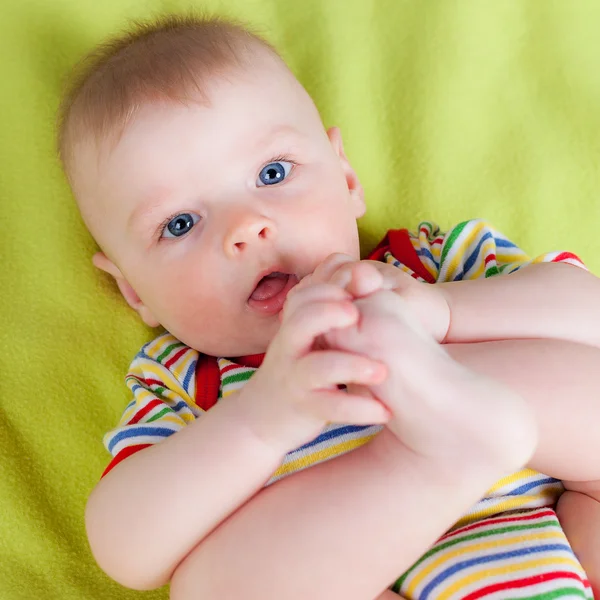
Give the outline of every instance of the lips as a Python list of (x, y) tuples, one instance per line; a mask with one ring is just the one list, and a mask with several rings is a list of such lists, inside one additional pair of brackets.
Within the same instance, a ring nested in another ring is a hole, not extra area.
[(288, 293), (299, 281), (297, 275), (283, 273), (278, 271), (272, 271), (261, 278), (258, 282), (248, 300), (248, 305), (258, 312), (267, 315), (271, 315), (280, 312), (282, 308)]

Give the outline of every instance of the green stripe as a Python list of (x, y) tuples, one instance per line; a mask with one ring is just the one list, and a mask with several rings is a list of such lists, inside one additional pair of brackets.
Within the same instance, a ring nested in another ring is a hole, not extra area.
[(442, 252), (440, 260), (440, 268), (444, 262), (452, 246), (463, 231), (469, 222), (470, 221), (464, 221), (453, 228), (446, 238), (443, 245)]
[(480, 539), (494, 535), (532, 529), (539, 529), (547, 527), (556, 527), (557, 523), (555, 519), (536, 523), (529, 523), (525, 525), (516, 525), (492, 529), (451, 539), (433, 548), (429, 551), (418, 561), (403, 575), (394, 583), (393, 591), (399, 591), (405, 580), (413, 570), (430, 557), (450, 547), (462, 542)]
[(230, 384), (249, 380), (255, 372), (252, 370), (242, 372), (227, 376), (222, 380), (222, 386), (224, 387)]
[(492, 266), (485, 271), (485, 278), (488, 278), (499, 274), (501, 272), (500, 271), (497, 266)]
[(169, 407), (165, 407), (165, 408), (155, 415), (146, 421), (148, 423), (152, 422), (160, 418), (166, 414), (172, 412), (173, 412)]
[[(552, 600), (556, 598), (567, 597), (575, 595), (581, 598), (587, 599), (589, 598), (582, 589), (571, 587), (564, 587), (558, 589), (547, 592), (543, 592), (535, 596), (527, 596), (527, 600)], [(520, 600), (515, 597), (516, 598), (506, 600)], [(522, 596), (520, 599), (523, 600)]]
[(157, 361), (162, 364), (162, 360), (171, 353), (173, 349), (184, 346), (184, 344), (180, 342), (179, 342), (172, 344), (166, 348), (164, 352), (158, 356)]

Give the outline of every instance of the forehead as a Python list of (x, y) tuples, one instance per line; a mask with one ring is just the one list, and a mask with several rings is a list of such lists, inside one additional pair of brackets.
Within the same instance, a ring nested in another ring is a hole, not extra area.
[(137, 187), (152, 185), (152, 180), (160, 180), (161, 176), (184, 177), (188, 158), (195, 156), (194, 168), (198, 169), (224, 157), (232, 161), (255, 157), (280, 141), (323, 137), (324, 131), (319, 114), (310, 97), (280, 59), (264, 54), (254, 63), (229, 72), (209, 82), (206, 89), (207, 105), (199, 102), (179, 103), (170, 102), (146, 104), (142, 107), (116, 143), (107, 140), (100, 143), (88, 143), (81, 147), (76, 167), (77, 197), (94, 198), (88, 204), (99, 207), (109, 201), (115, 210), (114, 203), (124, 204), (124, 196), (141, 190), (123, 189), (129, 186)]
[(323, 129), (319, 115), (312, 101), (304, 89), (279, 59), (267, 56), (253, 65), (232, 71), (210, 82), (205, 90), (208, 104), (192, 101), (188, 103), (156, 103), (144, 105), (123, 133), (118, 142), (110, 147), (105, 143), (100, 149), (98, 166), (112, 168), (130, 157), (140, 156), (141, 149), (173, 152), (182, 149), (189, 141), (197, 141), (200, 135), (204, 144), (210, 147), (214, 155), (222, 146), (229, 151), (260, 145), (272, 134), (290, 133), (295, 130), (309, 134)]

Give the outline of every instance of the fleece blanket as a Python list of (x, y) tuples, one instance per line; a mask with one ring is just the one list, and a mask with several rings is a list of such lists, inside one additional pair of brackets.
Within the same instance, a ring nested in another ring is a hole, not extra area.
[(277, 46), (316, 101), (326, 124), (341, 126), (349, 156), (365, 187), (369, 210), (360, 224), (366, 252), (389, 226), (414, 226), (422, 219), (434, 219), (444, 228), (462, 219), (484, 216), (531, 253), (564, 248), (578, 253), (596, 273), (600, 270), (600, 243), (595, 236), (600, 218), (598, 195), (600, 152), (600, 3), (595, 0), (501, 0), (430, 0), (426, 2), (393, 0), (102, 0), (2, 0), (0, 11), (0, 238), (2, 309), (0, 339), (0, 600), (65, 600), (167, 598), (166, 589), (143, 595), (118, 587), (96, 567), (86, 543), (83, 520), (85, 501), (108, 460), (101, 441), (129, 399), (122, 378), (136, 349), (153, 335), (127, 308), (109, 279), (94, 271), (90, 259), (95, 247), (78, 217), (54, 153), (54, 121), (62, 86), (71, 65), (103, 38), (122, 29), (131, 20), (194, 7), (246, 20)]

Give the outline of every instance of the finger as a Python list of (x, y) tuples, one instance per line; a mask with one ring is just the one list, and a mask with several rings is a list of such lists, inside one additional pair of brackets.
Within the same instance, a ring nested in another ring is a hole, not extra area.
[(334, 387), (340, 384), (352, 385), (351, 384), (368, 386), (382, 383), (387, 378), (387, 367), (382, 363), (358, 354), (333, 350), (312, 352), (298, 361), (296, 373), (300, 380), (298, 385), (308, 391), (318, 389)]
[(312, 348), (314, 340), (319, 336), (334, 329), (345, 328), (357, 323), (359, 316), (359, 311), (350, 301), (338, 302), (326, 301), (322, 302), (314, 301), (298, 307), (288, 316), (284, 320), (272, 344), (276, 346), (276, 351), (291, 358), (297, 357), (307, 353)]
[[(348, 276), (344, 275), (347, 279), (342, 286), (355, 298), (362, 298), (382, 289), (384, 285), (384, 277), (379, 270), (371, 264), (363, 262), (353, 264), (348, 270)], [(335, 279), (340, 271), (333, 276), (332, 283), (336, 283)]]
[(301, 307), (316, 302), (340, 302), (351, 301), (351, 297), (348, 292), (336, 286), (328, 284), (315, 284), (307, 287), (287, 296), (282, 313), (283, 313), (283, 322)]
[(410, 275), (399, 268), (390, 264), (376, 261), (363, 261), (363, 263), (368, 264), (380, 272), (383, 278), (383, 282), (382, 289), (388, 290), (401, 291), (409, 287), (412, 287), (419, 283)]
[(315, 283), (327, 283), (336, 271), (345, 264), (357, 263), (356, 259), (348, 255), (340, 253), (335, 253), (330, 255), (316, 268), (311, 277)]
[(375, 398), (351, 395), (339, 390), (313, 392), (307, 402), (306, 409), (317, 418), (332, 423), (362, 425), (386, 424), (390, 419), (392, 414), (387, 407)]

